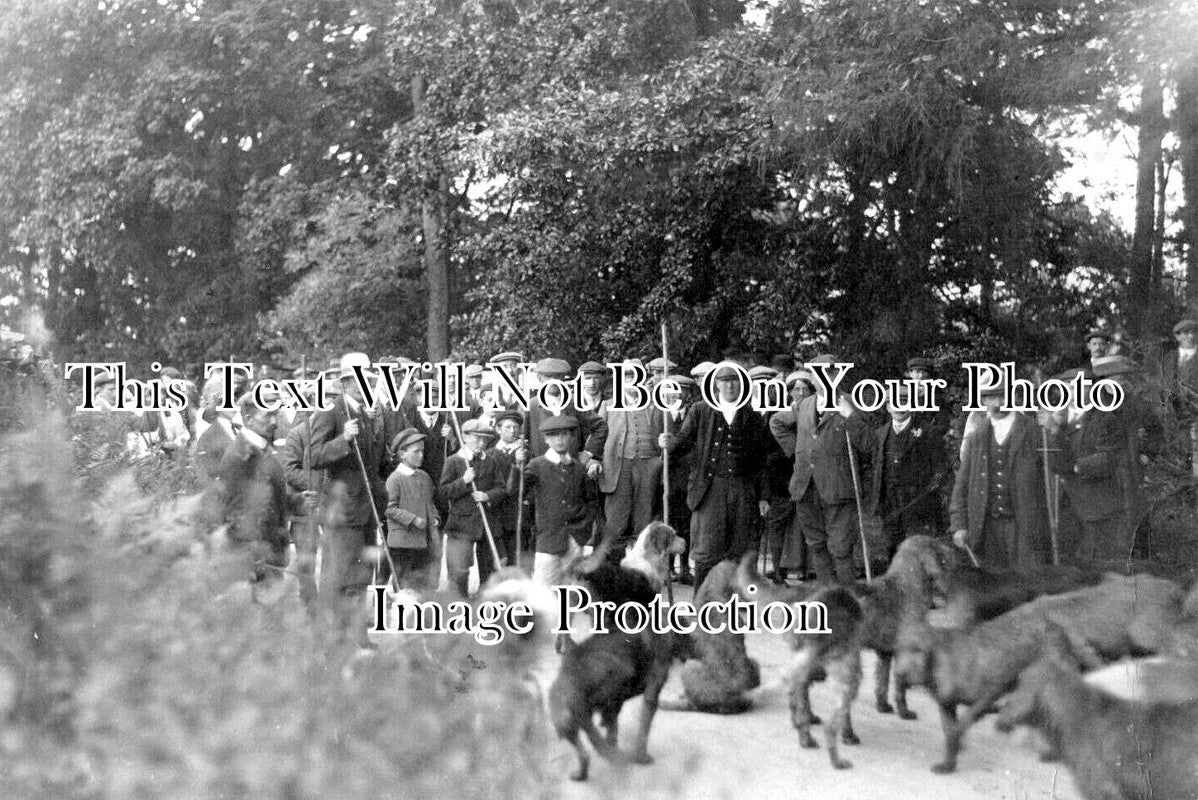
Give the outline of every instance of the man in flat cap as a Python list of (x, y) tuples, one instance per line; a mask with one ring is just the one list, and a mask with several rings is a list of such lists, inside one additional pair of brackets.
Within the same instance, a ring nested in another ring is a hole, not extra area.
[(497, 354), (488, 360), (488, 365), (491, 369), (491, 381), (496, 393), (496, 403), (505, 408), (519, 410), (516, 395), (499, 375), (500, 370), (519, 386), (524, 387), (528, 386), (530, 382), (527, 375), (520, 369), (520, 365), (525, 363), (525, 355), (518, 351), (506, 351)]
[(676, 434), (662, 434), (658, 443), (673, 456), (693, 452), (693, 463), (688, 484), (687, 503), (691, 510), (691, 555), (695, 563), (695, 585), (700, 587), (709, 570), (724, 559), (739, 557), (758, 546), (766, 453), (769, 449), (769, 430), (761, 416), (746, 403), (739, 406), (733, 405), (742, 390), (740, 373), (726, 365), (716, 370), (714, 382), (720, 408), (700, 401), (693, 406)]
[(1045, 564), (1050, 550), (1040, 427), (1033, 418), (1014, 412), (1003, 406), (1004, 385), (995, 384), (981, 389), (981, 400), (987, 411), (966, 435), (962, 446), (960, 467), (955, 477), (949, 512), (954, 544), (974, 550), (983, 567), (997, 570), (1010, 569), (1023, 570)]
[(608, 369), (601, 363), (594, 361), (586, 361), (578, 370), (582, 392), (582, 407), (598, 412), (605, 398), (605, 388)]
[[(818, 580), (848, 585), (858, 578), (853, 553), (859, 537), (856, 489), (848, 447), (853, 447), (859, 470), (868, 461), (872, 448), (871, 429), (863, 414), (853, 407), (846, 394), (829, 398), (821, 381), (816, 380), (816, 394), (803, 399), (796, 410), (781, 412), (770, 420), (770, 431), (784, 452), (793, 458), (793, 470), (789, 486), (790, 496), (795, 502), (796, 515)], [(840, 363), (837, 356), (824, 353), (811, 361), (814, 365)], [(849, 375), (837, 387), (847, 393)]]
[(363, 353), (348, 353), (341, 359), (338, 372), (342, 395), (330, 410), (317, 412), (313, 417), (311, 427), (310, 468), (324, 470), (329, 501), (324, 504), (324, 540), (320, 594), (333, 609), (347, 629), (352, 626), (361, 595), (371, 580), (371, 569), (364, 557), (364, 549), (376, 545), (376, 521), (381, 521), (386, 505), (385, 477), (389, 474), (388, 448), (381, 429), (373, 423), (379, 409), (367, 409), (356, 375), (356, 368), (361, 370), (365, 379), (373, 380), (375, 376), (369, 357)]
[(659, 356), (648, 361), (646, 365), (649, 375), (649, 381), (651, 386), (661, 382), (666, 372), (667, 367), (670, 374), (674, 375), (678, 366), (674, 361), (669, 361)]
[(1179, 346), (1174, 354), (1165, 358), (1163, 365), (1163, 385), (1167, 400), (1178, 422), (1177, 441), (1188, 463), (1192, 458), (1194, 435), (1193, 428), (1198, 419), (1198, 319), (1188, 317), (1175, 324), (1173, 331)]
[[(529, 445), (532, 457), (543, 456), (548, 446), (541, 431), (542, 422), (552, 416), (569, 416), (575, 418), (580, 425), (579, 438), (579, 460), (587, 469), (590, 476), (595, 477), (598, 470), (598, 461), (591, 467), (591, 460), (602, 453), (607, 433), (606, 423), (597, 410), (584, 410), (579, 407), (575, 398), (563, 396), (560, 392), (551, 390), (547, 392), (558, 400), (557, 407), (545, 407), (535, 397), (531, 397), (527, 417), (527, 424), (529, 435)], [(570, 376), (572, 371), (567, 361), (555, 358), (546, 358), (536, 362), (535, 371), (540, 381), (557, 380), (565, 382)]]

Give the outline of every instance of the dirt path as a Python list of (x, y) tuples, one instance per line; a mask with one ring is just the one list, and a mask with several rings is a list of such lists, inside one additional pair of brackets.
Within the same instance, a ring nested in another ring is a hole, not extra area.
[[(726, 716), (662, 711), (655, 719), (648, 747), (656, 763), (649, 766), (614, 766), (595, 757), (589, 782), (580, 785), (563, 779), (563, 797), (573, 800), (679, 797), (701, 800), (709, 798), (819, 798), (823, 800), (920, 800), (938, 796), (955, 800), (1080, 800), (1065, 767), (1039, 762), (1024, 732), (1006, 736), (995, 732), (992, 716), (984, 719), (969, 732), (956, 775), (936, 776), (928, 768), (939, 759), (943, 742), (935, 705), (921, 689), (911, 693), (911, 707), (920, 717), (912, 722), (876, 712), (872, 702), (873, 655), (867, 653), (863, 691), (853, 708), (855, 728), (863, 743), (858, 747), (841, 747), (841, 753), (854, 763), (852, 770), (832, 770), (818, 729), (819, 750), (802, 750), (790, 722), (787, 694), (782, 687), (765, 692), (756, 707), (744, 715)], [(782, 637), (756, 633), (748, 639), (749, 653), (761, 663), (764, 684), (775, 684), (790, 654)], [(622, 746), (627, 749), (641, 709), (638, 699), (626, 705), (620, 721)], [(812, 706), (818, 715), (832, 706), (826, 689), (819, 683), (812, 690)], [(572, 765), (572, 752), (562, 744), (557, 755), (564, 776)], [(668, 695), (681, 691), (674, 676), (664, 691)]]

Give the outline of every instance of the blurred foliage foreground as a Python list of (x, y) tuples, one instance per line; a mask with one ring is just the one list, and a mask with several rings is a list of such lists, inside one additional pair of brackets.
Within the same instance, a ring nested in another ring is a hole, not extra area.
[(0, 439), (0, 798), (178, 798), (551, 797), (558, 785), (548, 777), (546, 728), (529, 722), (539, 711), (500, 670), (460, 669), (465, 660), (456, 637), (392, 638), (370, 658), (355, 657), (355, 646), (309, 620), (298, 601), (265, 606), (251, 602), (235, 558), (217, 547), (197, 520), (198, 497), (182, 495), (168, 499), (145, 492), (132, 472), (118, 473), (96, 494), (73, 461), (102, 444), (69, 440), (65, 419), (40, 399), (28, 422)]

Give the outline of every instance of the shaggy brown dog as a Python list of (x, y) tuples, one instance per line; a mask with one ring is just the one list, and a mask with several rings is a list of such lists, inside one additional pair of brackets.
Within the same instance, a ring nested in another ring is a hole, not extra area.
[[(617, 760), (618, 717), (624, 703), (637, 695), (643, 696), (638, 733), (630, 758), (637, 764), (652, 763), (647, 748), (647, 740), (661, 690), (665, 683), (673, 660), (695, 657), (690, 637), (673, 633), (655, 634), (649, 627), (637, 634), (624, 633), (612, 627), (610, 633), (595, 633), (564, 650), (558, 674), (549, 691), (550, 716), (557, 733), (574, 747), (579, 761), (570, 778), (585, 781), (589, 770), (589, 757), (579, 733), (585, 733), (598, 753), (609, 760)], [(572, 573), (591, 593), (593, 598), (620, 604), (630, 602), (646, 605), (658, 594), (653, 579), (642, 572), (602, 560), (598, 565), (590, 561), (585, 571)], [(593, 723), (596, 712), (600, 715), (606, 733), (602, 738)]]
[(993, 572), (973, 566), (956, 547), (949, 547), (953, 554), (946, 565), (944, 593), (945, 597), (941, 610), (937, 612), (941, 627), (962, 628), (997, 617), (1021, 604), (1046, 595), (1059, 594), (1098, 584), (1103, 578), (1103, 574), (1095, 570), (1087, 570), (1072, 566), (1047, 566), (1024, 572)]
[[(875, 705), (881, 713), (890, 713), (895, 710), (888, 701), (891, 665), (899, 631), (906, 621), (921, 621), (932, 606), (937, 588), (943, 585), (943, 565), (951, 555), (943, 544), (929, 536), (915, 535), (904, 540), (898, 549), (886, 573), (869, 582), (858, 582), (850, 588), (864, 615), (860, 637), (864, 647), (875, 650), (878, 658), (875, 674)], [(775, 588), (755, 574), (755, 564), (743, 560), (735, 583), (744, 598), (750, 584), (757, 586), (761, 603), (776, 600), (791, 603), (811, 598), (816, 586), (809, 586)], [(915, 715), (907, 706), (905, 684), (895, 680), (895, 705), (901, 718), (914, 719)]]
[[(680, 673), (685, 695), (679, 700), (662, 700), (661, 709), (727, 714), (741, 713), (751, 707), (751, 703), (744, 693), (760, 685), (759, 665), (747, 655), (743, 634), (725, 630), (714, 634), (698, 628), (690, 635), (698, 658), (685, 662)], [(710, 602), (726, 602), (737, 592), (735, 581), (738, 564), (732, 561), (723, 561), (711, 569), (692, 600), (697, 609)]]
[(1005, 702), (999, 716), (998, 730), (1007, 731), (1020, 724), (1036, 728), (1047, 738), (1057, 757), (1068, 767), (1081, 794), (1088, 800), (1198, 798), (1198, 701), (1143, 703), (1116, 698), (1086, 684), (1080, 673), (1062, 630), (1054, 627), (1049, 630), (1043, 656), (1020, 674), (1017, 687)]
[[(1143, 575), (1127, 577), (1111, 574), (1097, 586), (1032, 601), (968, 631), (936, 629), (921, 621), (906, 624), (898, 642), (897, 674), (908, 686), (926, 685), (938, 703), (945, 740), (944, 759), (932, 768), (937, 774), (955, 771), (964, 733), (968, 728), (1014, 685), (1019, 673), (1038, 658), (1050, 616), (1061, 620), (1075, 634), (1108, 659), (1137, 652), (1153, 653), (1167, 643), (1180, 616), (1182, 593), (1172, 581)], [(957, 718), (957, 705), (968, 706), (962, 718)]]

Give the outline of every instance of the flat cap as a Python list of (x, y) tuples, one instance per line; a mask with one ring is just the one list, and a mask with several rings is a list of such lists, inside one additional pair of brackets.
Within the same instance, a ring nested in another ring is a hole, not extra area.
[(544, 358), (537, 362), (535, 366), (535, 371), (538, 375), (547, 376), (565, 376), (570, 374), (571, 370), (569, 363), (562, 359), (554, 358)]
[(1110, 332), (1101, 328), (1096, 328), (1088, 331), (1083, 341), (1086, 342), (1094, 338), (1100, 338), (1109, 342), (1112, 338)]
[(506, 351), (498, 354), (490, 358), (488, 363), (513, 362), (523, 362), (525, 359), (522, 353), (518, 351)]
[(813, 383), (814, 377), (808, 370), (796, 370), (787, 375), (785, 381), (787, 387), (791, 387), (800, 380), (803, 380), (809, 383)]
[(578, 374), (602, 374), (607, 372), (607, 368), (598, 362), (594, 361), (586, 361), (578, 369)]
[(690, 370), (690, 376), (697, 380), (701, 379), (708, 372), (715, 367), (715, 364), (709, 361), (703, 361)]
[(172, 366), (169, 366), (161, 370), (160, 375), (163, 378), (181, 379), (182, 377), (181, 372), (176, 368)]
[(659, 356), (650, 360), (646, 365), (649, 370), (661, 371), (667, 368), (674, 371), (679, 365), (671, 360), (669, 361)]
[(909, 371), (919, 369), (931, 372), (935, 370), (935, 364), (932, 359), (924, 357), (913, 357), (907, 360), (906, 366)]
[(482, 377), (484, 370), (482, 366), (477, 364), (471, 364), (465, 367), (464, 373), (465, 377), (469, 378), (474, 377)]
[(670, 379), (677, 383), (679, 386), (684, 388), (697, 386), (697, 382), (691, 377), (684, 375), (671, 375)]
[(540, 430), (542, 435), (547, 435), (554, 432), (571, 431), (576, 430), (578, 426), (577, 420), (573, 416), (562, 415), (547, 418), (544, 422), (541, 423)]
[(524, 418), (522, 413), (513, 409), (503, 411), (495, 417), (495, 424), (497, 427), (499, 423), (509, 420), (515, 421), (519, 425), (523, 425)]
[(778, 371), (772, 367), (761, 365), (757, 365), (748, 370), (748, 374), (751, 380), (761, 380), (770, 379), (778, 376)]
[(428, 437), (412, 426), (401, 431), (393, 438), (390, 449), (393, 453), (397, 453), (411, 445)]
[(372, 372), (371, 362), (369, 357), (364, 353), (355, 352), (346, 354), (340, 359), (339, 366), (339, 372), (342, 379), (347, 378), (351, 378), (355, 376), (354, 367), (361, 367), (364, 373), (368, 374)]
[(462, 425), (461, 430), (463, 435), (472, 434), (494, 438), (498, 437), (496, 431), (485, 421), (481, 419), (475, 418), (467, 421)]

